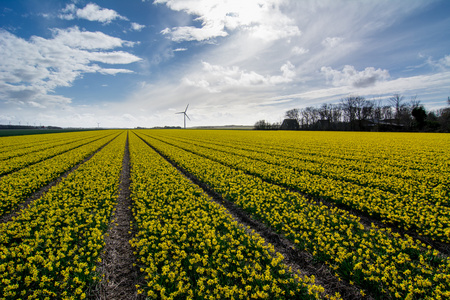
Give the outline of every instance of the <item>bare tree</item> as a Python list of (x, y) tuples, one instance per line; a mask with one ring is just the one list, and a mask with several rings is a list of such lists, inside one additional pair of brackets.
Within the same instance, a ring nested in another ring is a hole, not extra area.
[(340, 122), (342, 117), (342, 106), (340, 104), (339, 104), (332, 105), (332, 109), (331, 107), (332, 113), (331, 111), (332, 119), (332, 123), (336, 124)]
[(376, 122), (379, 124), (379, 123), (382, 118), (382, 100), (378, 99), (380, 100), (373, 100), (373, 108), (371, 118)]
[(389, 120), (393, 119), (393, 114), (392, 107), (390, 105), (386, 105), (381, 108), (381, 118), (384, 120)]
[(348, 98), (341, 99), (341, 103), (344, 117), (344, 120), (349, 123), (353, 123), (356, 118), (355, 113), (355, 97), (346, 97)]
[(375, 103), (373, 101), (367, 100), (366, 101), (363, 97), (363, 101), (360, 104), (361, 106), (359, 110), (360, 110), (360, 114), (358, 120), (362, 121), (367, 120), (372, 116), (373, 111), (375, 107)]
[(294, 119), (298, 121), (300, 121), (300, 113), (299, 109), (295, 108), (287, 111), (286, 110), (285, 117), (289, 119)]
[(356, 129), (355, 126), (355, 122), (357, 119), (358, 112), (357, 109), (358, 109), (360, 100), (361, 100), (359, 96), (349, 96), (349, 97), (341, 99), (341, 103), (343, 111), (344, 119), (350, 125), (350, 129), (352, 130)]
[(281, 124), (277, 122), (271, 124), (271, 123), (265, 120), (258, 120), (254, 125), (254, 129), (257, 130), (278, 130)]
[(342, 111), (344, 116), (345, 121), (349, 123), (351, 130), (359, 130), (364, 129), (365, 125), (365, 121), (369, 119), (372, 115), (375, 106), (375, 102), (367, 100), (363, 97), (359, 96), (350, 96), (341, 100)]
[(324, 129), (326, 130), (330, 128), (331, 120), (332, 116), (331, 113), (332, 112), (330, 104), (324, 103), (324, 105), (323, 103), (319, 109), (318, 107), (318, 112), (319, 120), (321, 121), (320, 128), (320, 129)]
[(312, 106), (308, 107), (306, 107), (305, 110), (309, 116), (310, 122), (312, 127), (316, 122), (317, 122), (319, 118), (318, 109)]
[(305, 109), (301, 109), (300, 113), (301, 115), (301, 121), (302, 127), (303, 129), (307, 129), (309, 127), (310, 121), (309, 113)]
[[(425, 109), (416, 96), (411, 97), (409, 102), (404, 101), (404, 97), (399, 94), (395, 94), (388, 99), (389, 104), (383, 104), (383, 100), (367, 100), (363, 97), (359, 96), (351, 96), (341, 99), (339, 104), (329, 104), (325, 103), (318, 107), (311, 106), (301, 109), (292, 109), (286, 112), (286, 117), (292, 119), (297, 119), (302, 129), (341, 130), (357, 130), (372, 129), (370, 122), (377, 123), (379, 130), (410, 130), (416, 128), (430, 130), (448, 132), (450, 131), (450, 107), (446, 107), (436, 111), (432, 111), (427, 114), (425, 121), (423, 109), (427, 113)], [(262, 127), (273, 129), (277, 128), (279, 124), (272, 124), (265, 122)], [(449, 96), (446, 103), (450, 106), (450, 98)]]
[(399, 124), (400, 126), (400, 122), (401, 116), (400, 118), (402, 108), (404, 107), (404, 104), (402, 104), (404, 97), (399, 94), (394, 94), (393, 96), (389, 98), (389, 101), (393, 107), (395, 112), (395, 118), (398, 126)]
[(325, 103), (323, 104), (322, 104), (318, 111), (318, 112), (320, 119), (321, 120), (329, 122), (331, 122), (332, 116), (332, 105), (330, 104)]
[(264, 120), (260, 120), (256, 122), (254, 126), (254, 129), (259, 130), (265, 130), (269, 129), (270, 125), (271, 124)]
[[(443, 132), (450, 132), (450, 107), (446, 107), (447, 108), (443, 108), (438, 111), (438, 121)], [(450, 106), (450, 97), (448, 97), (448, 105)]]
[(412, 96), (410, 100), (410, 104), (412, 108), (413, 109), (417, 107), (418, 107), (422, 106), (420, 102), (420, 99), (419, 101), (417, 95), (413, 96)]

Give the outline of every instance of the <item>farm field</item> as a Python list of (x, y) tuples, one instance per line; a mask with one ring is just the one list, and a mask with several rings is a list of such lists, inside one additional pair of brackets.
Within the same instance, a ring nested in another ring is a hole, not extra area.
[[(243, 131), (206, 130), (105, 130), (0, 138), (0, 299), (105, 299), (112, 297), (126, 285), (132, 295), (121, 296), (136, 299), (450, 299), (450, 136), (445, 134), (390, 133)], [(122, 247), (130, 263), (120, 276), (114, 276), (114, 261), (106, 263), (106, 253)], [(119, 210), (125, 196), (128, 202)]]

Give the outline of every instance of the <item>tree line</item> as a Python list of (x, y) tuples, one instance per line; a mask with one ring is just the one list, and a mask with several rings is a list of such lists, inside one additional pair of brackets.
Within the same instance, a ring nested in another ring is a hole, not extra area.
[[(286, 111), (284, 118), (297, 121), (300, 130), (338, 130), (361, 131), (412, 131), (435, 132), (450, 132), (450, 96), (447, 100), (449, 107), (431, 111), (427, 111), (417, 98), (417, 96), (413, 97), (408, 101), (399, 94), (395, 94), (385, 103), (381, 100), (368, 100), (360, 96), (351, 96), (341, 99), (339, 103), (335, 104), (331, 104), (325, 103), (317, 107), (311, 106), (300, 109), (296, 108)], [(290, 129), (279, 123), (271, 123), (264, 120), (261, 120), (255, 123), (254, 129), (267, 130)]]

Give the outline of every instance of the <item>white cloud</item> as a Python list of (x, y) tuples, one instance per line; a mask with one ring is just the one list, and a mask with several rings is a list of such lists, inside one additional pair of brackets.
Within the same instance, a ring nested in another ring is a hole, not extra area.
[(193, 81), (187, 78), (183, 78), (182, 80), (182, 84), (188, 86), (196, 87), (204, 89), (211, 93), (218, 93), (221, 91), (217, 89), (210, 87), (210, 86), (209, 82), (203, 79), (197, 80), (198, 81)]
[(89, 54), (86, 53), (86, 57), (90, 59), (92, 61), (96, 61), (108, 64), (129, 64), (135, 62), (142, 60), (141, 59), (130, 53), (122, 51), (114, 51), (112, 52), (89, 52)]
[(322, 41), (322, 45), (324, 45), (326, 47), (333, 48), (340, 44), (343, 40), (343, 38), (339, 37), (327, 37)]
[(176, 42), (187, 41), (202, 41), (210, 39), (214, 37), (223, 37), (229, 34), (217, 26), (205, 25), (204, 27), (200, 28), (193, 27), (189, 26), (181, 27), (175, 27), (171, 29), (167, 28), (160, 32), (165, 35), (170, 35), (172, 40)]
[(450, 55), (446, 55), (446, 56), (439, 60), (439, 62), (442, 66), (446, 67), (450, 67)]
[(0, 63), (0, 101), (13, 101), (17, 103), (24, 103), (34, 107), (41, 107), (36, 105), (37, 102), (42, 106), (61, 104), (62, 105), (70, 103), (70, 99), (60, 96), (50, 94), (58, 87), (67, 87), (72, 85), (73, 81), (87, 73), (96, 73), (114, 75), (120, 73), (129, 73), (133, 71), (127, 69), (103, 68), (93, 62), (99, 62), (107, 64), (129, 64), (141, 60), (140, 58), (124, 51), (116, 51), (108, 52), (104, 51), (127, 44), (127, 42), (98, 32), (82, 32), (76, 27), (71, 28), (52, 30), (53, 38), (47, 39), (36, 36), (31, 37), (28, 41), (18, 37), (4, 30), (0, 30), (0, 41), (2, 56)]
[(174, 11), (182, 11), (190, 15), (198, 17), (193, 21), (201, 22), (201, 27), (193, 26), (181, 26), (164, 29), (161, 33), (169, 36), (172, 40), (177, 42), (184, 41), (204, 41), (214, 38), (227, 36), (229, 32), (239, 29), (246, 31), (252, 36), (263, 40), (270, 41), (276, 40), (288, 37), (297, 36), (301, 34), (300, 30), (291, 19), (281, 12), (280, 6), (285, 1), (275, 0), (231, 0), (227, 1), (217, 0), (200, 0), (196, 1), (184, 0), (155, 0), (154, 4), (165, 4)]
[(105, 75), (115, 75), (119, 73), (133, 73), (133, 71), (126, 69), (117, 69), (101, 68), (98, 72)]
[(181, 52), (189, 50), (186, 48), (178, 48), (173, 50), (175, 52)]
[(204, 88), (211, 92), (216, 93), (224, 89), (232, 87), (241, 87), (266, 86), (270, 86), (285, 83), (292, 81), (296, 74), (294, 70), (295, 68), (289, 61), (280, 67), (282, 74), (273, 76), (267, 75), (265, 76), (252, 71), (241, 70), (238, 66), (226, 67), (218, 65), (213, 65), (207, 62), (202, 62), (203, 67), (201, 72), (198, 74), (193, 74), (188, 76), (183, 79), (183, 83), (187, 85)]
[(301, 55), (305, 54), (309, 52), (309, 50), (302, 47), (294, 46), (296, 47), (292, 48), (292, 53), (293, 53), (297, 55)]
[(366, 97), (370, 97), (375, 96), (388, 98), (396, 93), (413, 96), (418, 95), (421, 97), (434, 96), (445, 91), (450, 81), (450, 72), (436, 73), (438, 74), (412, 76), (410, 77), (403, 77), (391, 80), (380, 81), (378, 84), (366, 87), (356, 87), (347, 85), (328, 88), (320, 88), (312, 89), (299, 93), (276, 96), (269, 99), (281, 101), (287, 99), (301, 99), (304, 106), (317, 105), (325, 101), (329, 103), (339, 101), (339, 99), (349, 95), (358, 95)]
[(140, 31), (147, 26), (139, 24), (138, 23), (132, 22), (131, 25), (132, 30), (136, 31)]
[[(426, 59), (426, 64), (427, 64), (436, 69), (441, 70), (445, 70), (449, 68), (450, 66), (450, 55), (445, 55), (445, 56), (438, 60), (437, 61), (432, 58), (431, 56)], [(419, 57), (425, 57), (421, 54), (419, 54)]]
[(269, 77), (269, 82), (272, 84), (276, 84), (287, 83), (292, 81), (296, 75), (295, 71), (295, 67), (292, 63), (288, 61), (287, 63), (281, 66), (280, 70), (281, 70), (283, 75), (281, 76), (273, 76)]
[(65, 8), (63, 9), (62, 10), (62, 14), (59, 15), (59, 18), (69, 20), (73, 20), (75, 17), (76, 9), (77, 11), (75, 4), (67, 4)]
[(388, 70), (376, 69), (372, 67), (368, 67), (361, 71), (357, 71), (353, 66), (347, 65), (341, 71), (335, 70), (330, 67), (322, 67), (321, 72), (326, 76), (327, 80), (331, 82), (334, 86), (342, 86), (365, 87), (375, 85), (377, 82), (387, 80), (390, 76)]
[(62, 10), (62, 14), (59, 15), (60, 18), (68, 20), (72, 20), (76, 18), (89, 20), (90, 21), (96, 21), (107, 24), (116, 19), (127, 20), (127, 18), (120, 15), (115, 11), (110, 9), (102, 8), (96, 4), (92, 3), (88, 3), (84, 8), (78, 8), (73, 4), (67, 4), (65, 8)]
[(119, 47), (127, 46), (132, 47), (135, 43), (133, 42), (125, 41), (119, 38), (114, 37), (110, 36), (98, 31), (94, 32), (84, 31), (80, 31), (78, 27), (76, 26), (66, 29), (51, 29), (54, 36), (53, 42), (60, 43), (71, 48), (86, 49), (102, 49), (107, 50)]

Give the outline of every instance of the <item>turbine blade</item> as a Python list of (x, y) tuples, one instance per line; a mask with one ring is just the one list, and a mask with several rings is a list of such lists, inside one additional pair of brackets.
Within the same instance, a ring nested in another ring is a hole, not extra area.
[(190, 120), (191, 120), (187, 114), (185, 112), (185, 116)]
[(189, 104), (188, 104), (184, 112), (186, 113), (186, 112), (188, 108)]

